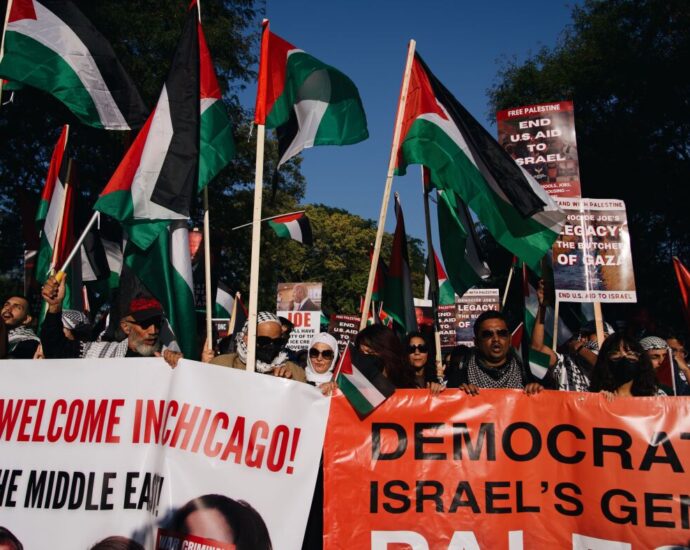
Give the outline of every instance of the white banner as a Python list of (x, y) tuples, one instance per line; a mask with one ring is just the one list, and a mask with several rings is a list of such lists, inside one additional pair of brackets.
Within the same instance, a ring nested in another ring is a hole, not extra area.
[(330, 401), (308, 384), (184, 360), (173, 371), (160, 359), (1, 361), (0, 369), (0, 526), (10, 530), (27, 549), (87, 549), (108, 537), (117, 536), (137, 541), (148, 549), (206, 549), (256, 548), (293, 549), (301, 546), (320, 460)]

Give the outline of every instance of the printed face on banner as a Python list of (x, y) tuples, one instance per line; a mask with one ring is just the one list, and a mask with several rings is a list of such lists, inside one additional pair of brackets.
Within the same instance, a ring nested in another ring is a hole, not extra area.
[(293, 350), (299, 350), (307, 348), (310, 341), (320, 330), (321, 324), (321, 311), (322, 283), (311, 282), (303, 283), (279, 283), (277, 290), (277, 314), (290, 320), (295, 325), (286, 347)]
[(526, 170), (551, 196), (577, 197), (581, 196), (573, 104), (570, 100), (561, 102), (526, 106), (499, 111), (497, 115), (498, 131), (498, 141), (518, 164)]
[(27, 548), (69, 550), (130, 539), (155, 550), (190, 549), (229, 550), (249, 536), (257, 550), (300, 548), (319, 464), (330, 402), (310, 385), (182, 359), (174, 371), (160, 359), (85, 359), (81, 360), (14, 361), (0, 369), (0, 439), (3, 448), (0, 470), (0, 525), (10, 530)]
[(455, 313), (455, 321), (456, 345), (474, 346), (474, 336), (473, 329), (475, 320), (484, 312), (491, 310), (497, 311), (500, 309), (499, 304), (499, 289), (470, 289), (461, 297), (456, 298)]
[(567, 213), (567, 220), (559, 238), (553, 245), (553, 268), (557, 299), (566, 302), (636, 302), (636, 292), (626, 211), (623, 201), (612, 199), (558, 199), (558, 204)]

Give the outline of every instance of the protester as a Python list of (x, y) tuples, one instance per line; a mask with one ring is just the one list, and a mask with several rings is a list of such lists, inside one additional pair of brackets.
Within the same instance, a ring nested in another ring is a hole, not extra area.
[(6, 357), (10, 359), (32, 359), (40, 342), (39, 338), (30, 326), (33, 320), (27, 298), (18, 295), (9, 297), (4, 304), (0, 314), (7, 328), (7, 340), (8, 344)]
[(617, 396), (644, 396), (667, 395), (658, 388), (653, 367), (649, 358), (643, 353), (643, 349), (637, 341), (622, 333), (617, 333), (606, 339), (600, 351), (597, 362), (592, 372), (590, 391), (595, 392), (603, 392), (610, 398)]
[(511, 336), (505, 317), (498, 311), (485, 311), (476, 320), (473, 327), (475, 347), (462, 357), (456, 368), (446, 372), (449, 387), (459, 388), (471, 395), (479, 394), (479, 388), (510, 388), (523, 389), (529, 396), (543, 391), (543, 386), (534, 381), (511, 346)]
[(4, 320), (0, 314), (0, 359), (6, 359), (8, 351), (8, 330)]
[(310, 342), (308, 352), (307, 365), (305, 369), (306, 379), (307, 382), (318, 387), (324, 395), (331, 395), (337, 387), (336, 382), (332, 380), (334, 371), (338, 358), (338, 347), (336, 339), (328, 333), (322, 332), (315, 335)]
[(261, 515), (249, 504), (243, 500), (238, 501), (223, 495), (213, 494), (207, 494), (191, 500), (174, 514), (168, 529), (178, 535), (191, 535), (221, 543), (226, 543), (236, 550), (272, 550), (272, 545), (267, 527)]
[(162, 356), (172, 367), (176, 365), (182, 354), (169, 349), (161, 349), (159, 334), (163, 317), (163, 310), (160, 302), (152, 298), (138, 297), (131, 300), (127, 313), (120, 322), (121, 329), (128, 338), (120, 342), (92, 341), (81, 341), (69, 338), (64, 334), (62, 303), (65, 293), (65, 278), (58, 282), (55, 277), (50, 277), (43, 287), (42, 296), (48, 306), (41, 332), (41, 341), (45, 358), (105, 358)]
[(91, 324), (88, 317), (84, 313), (77, 310), (63, 310), (62, 317), (63, 332), (66, 338), (70, 340), (88, 340), (91, 334)]
[(403, 359), (404, 351), (401, 342), (392, 330), (382, 325), (370, 325), (358, 333), (355, 339), (355, 346), (363, 354), (376, 357), (382, 372), (396, 388), (416, 388), (414, 369)]
[(687, 353), (685, 349), (685, 345), (683, 340), (676, 335), (670, 335), (665, 339), (671, 351), (677, 375), (677, 395), (690, 395), (690, 368), (687, 362)]
[[(257, 318), (256, 345), (256, 372), (306, 382), (305, 370), (287, 359), (287, 355), (282, 349), (284, 343), (281, 334), (281, 322), (275, 314), (268, 312), (259, 312)], [(235, 338), (236, 352), (213, 357), (213, 353), (203, 352), (202, 361), (227, 367), (246, 370), (248, 331), (248, 320)]]
[(403, 346), (406, 351), (405, 356), (405, 360), (414, 371), (416, 387), (423, 388), (427, 387), (427, 382), (435, 380), (435, 369), (434, 356), (432, 347), (424, 334), (419, 331), (414, 331), (406, 336), (403, 342)]
[(287, 347), (290, 337), (294, 329), (294, 324), (288, 319), (284, 317), (280, 316), (278, 318), (281, 324), (281, 333), (283, 341), (283, 346), (282, 350), (287, 356), (288, 360), (295, 363), (300, 364), (298, 354), (299, 352), (291, 349)]
[(655, 370), (659, 368), (666, 358), (668, 351), (668, 345), (665, 340), (657, 336), (647, 336), (638, 341), (643, 350), (643, 354), (647, 357)]

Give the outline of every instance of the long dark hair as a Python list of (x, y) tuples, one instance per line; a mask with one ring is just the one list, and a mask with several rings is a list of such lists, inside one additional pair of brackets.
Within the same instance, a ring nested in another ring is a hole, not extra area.
[(408, 348), (413, 338), (418, 338), (423, 340), (428, 349), (427, 361), (423, 366), (425, 379), (426, 381), (435, 380), (435, 373), (436, 369), (435, 364), (435, 347), (433, 339), (429, 334), (418, 331), (413, 331), (406, 335), (403, 341), (404, 361), (410, 368), (414, 369), (410, 362), (410, 353), (408, 352)]
[(182, 534), (188, 534), (185, 522), (188, 516), (195, 511), (210, 509), (219, 511), (233, 531), (235, 539), (234, 543), (237, 550), (273, 550), (267, 527), (262, 517), (250, 504), (241, 500), (237, 501), (226, 496), (217, 494), (207, 494), (192, 500), (176, 511), (171, 521), (170, 528), (174, 532)]
[(401, 342), (392, 330), (382, 325), (370, 325), (358, 333), (355, 339), (355, 345), (359, 350), (362, 344), (373, 350), (375, 355), (381, 360), (384, 374), (393, 384), (397, 388), (416, 388), (414, 370), (404, 358), (406, 352), (403, 348)]
[(14, 550), (23, 550), (23, 545), (12, 532), (8, 529), (0, 525), (0, 543), (9, 546)]
[(611, 369), (610, 355), (622, 348), (639, 354), (638, 366), (639, 370), (633, 381), (631, 392), (633, 396), (652, 396), (656, 395), (658, 388), (654, 371), (651, 363), (644, 353), (637, 340), (631, 338), (620, 331), (608, 337), (602, 346), (596, 363), (592, 371), (590, 391), (597, 392), (604, 390), (614, 392), (617, 388)]

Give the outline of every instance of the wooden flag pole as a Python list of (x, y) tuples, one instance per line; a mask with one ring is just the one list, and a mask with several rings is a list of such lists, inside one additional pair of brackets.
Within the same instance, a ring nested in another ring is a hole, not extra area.
[[(300, 210), (298, 211), (276, 215), (263, 218), (259, 221), (262, 222), (267, 221), (282, 217), (296, 214), (305, 213), (305, 210)], [(250, 222), (245, 224), (244, 224), (231, 228), (232, 231), (242, 228), (250, 226), (255, 222)]]
[(265, 124), (258, 124), (257, 129), (257, 139), (256, 158), (254, 203), (252, 229), (252, 240), (249, 295), (248, 328), (247, 356), (246, 371), (255, 372), (257, 316), (257, 308), (259, 277), (260, 242), (261, 232), (262, 187), (263, 175), (265, 130)]
[(211, 258), (210, 235), (209, 201), (208, 194), (208, 186), (205, 186), (203, 192), (203, 204), (204, 208), (203, 227), (204, 255), (205, 290), (206, 314), (206, 333), (208, 337), (205, 339), (207, 349), (212, 349), (211, 337), (212, 333), (212, 296), (211, 273)]
[(605, 331), (604, 332), (603, 316), (601, 306), (601, 302), (597, 300), (593, 302), (593, 306), (595, 319), (596, 332), (599, 349), (601, 348), (605, 339), (604, 335)]
[(516, 265), (516, 257), (514, 256), (512, 261), (502, 299), (501, 304), (501, 312), (505, 307), (505, 305), (507, 300), (508, 294), (512, 280)]
[(228, 336), (234, 334), (237, 315), (238, 301), (240, 297), (240, 293), (236, 292), (234, 297), (233, 306), (229, 323), (228, 328)]
[(65, 274), (67, 269), (80, 248), (87, 235), (95, 223), (99, 220), (100, 212), (95, 211), (87, 225), (60, 269), (56, 274), (56, 278), (59, 282)]
[(374, 248), (371, 260), (370, 270), (360, 324), (359, 330), (365, 329), (367, 315), (370, 305), (377, 268), (379, 261), (388, 205), (390, 198), (392, 183), (402, 127), (402, 117), (404, 113), (416, 43), (413, 39), (409, 41), (408, 52), (403, 78), (400, 97), (396, 119), (387, 175), (382, 202)]

